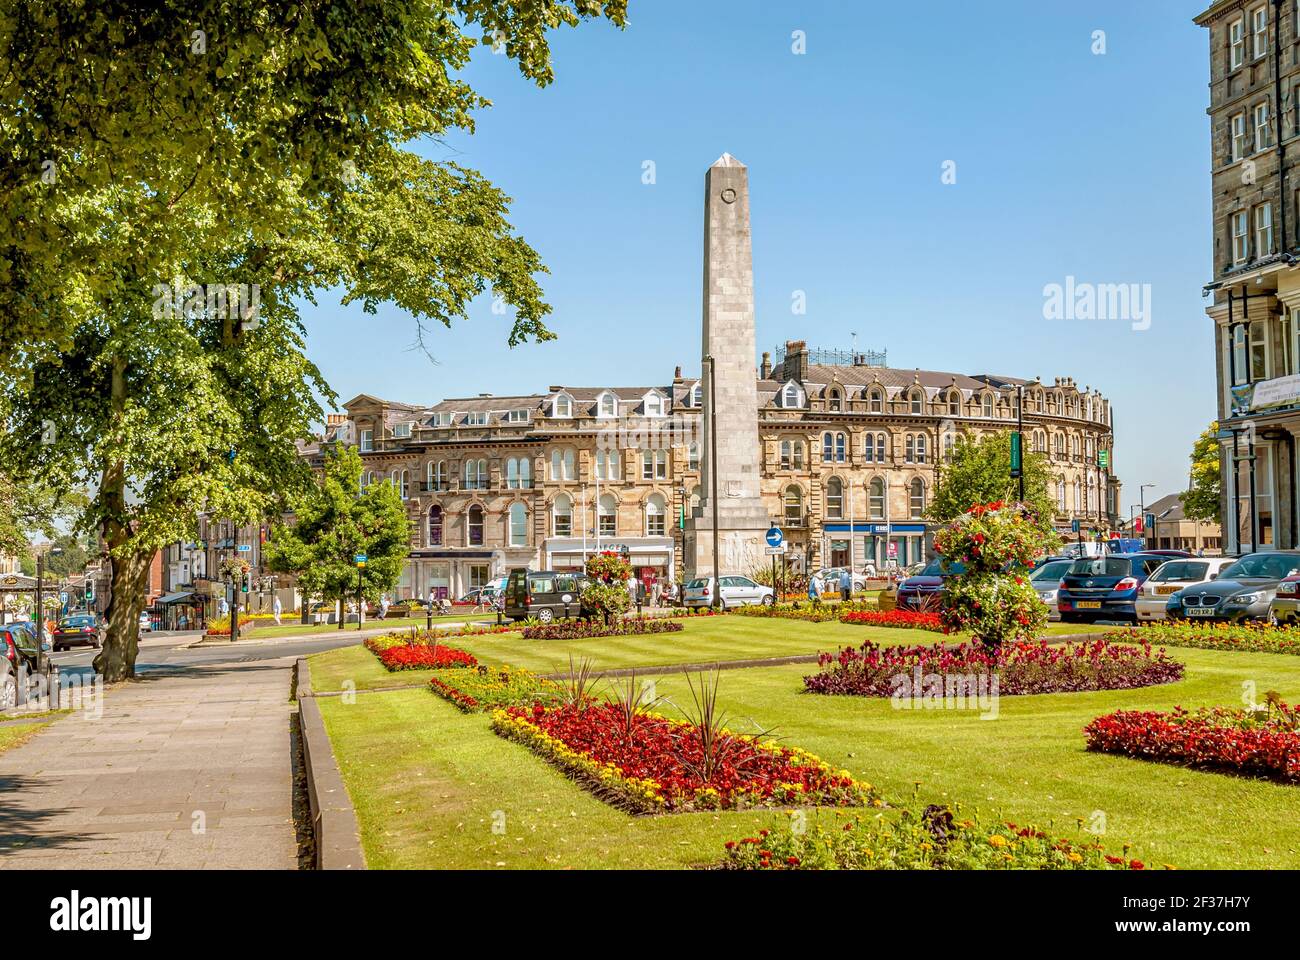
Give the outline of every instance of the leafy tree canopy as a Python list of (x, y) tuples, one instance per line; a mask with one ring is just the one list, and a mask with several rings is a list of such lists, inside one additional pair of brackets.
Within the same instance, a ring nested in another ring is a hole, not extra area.
[[(950, 461), (943, 465), (927, 511), (928, 518), (941, 523), (953, 521), (976, 505), (998, 501), (1013, 502), (1020, 500), (1018, 482), (1010, 476), (1011, 450), (1011, 431), (977, 436), (964, 433), (957, 437)], [(1023, 500), (1037, 519), (1037, 524), (1045, 533), (1051, 531), (1057, 506), (1050, 490), (1056, 479), (1045, 454), (1025, 450), (1021, 452), (1025, 494)]]
[(1220, 447), (1217, 439), (1218, 423), (1213, 421), (1194, 443), (1190, 457), (1190, 488), (1182, 498), (1184, 515), (1191, 519), (1216, 523), (1221, 523), (1221, 488)]

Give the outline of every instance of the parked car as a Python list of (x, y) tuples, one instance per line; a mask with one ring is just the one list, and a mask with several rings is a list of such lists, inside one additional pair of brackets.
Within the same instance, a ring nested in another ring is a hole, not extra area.
[(1089, 623), (1105, 620), (1137, 621), (1136, 601), (1141, 586), (1156, 569), (1169, 559), (1165, 556), (1146, 553), (1109, 554), (1075, 560), (1062, 578), (1057, 592), (1057, 604), (1062, 623)]
[[(775, 603), (775, 593), (773, 588), (759, 584), (750, 578), (742, 576), (722, 576), (720, 580), (721, 608), (726, 609), (755, 604), (771, 605)], [(705, 607), (710, 606), (714, 598), (715, 581), (713, 577), (694, 578), (685, 585), (684, 596), (684, 607)]]
[(547, 624), (563, 616), (576, 616), (582, 614), (581, 595), (587, 578), (581, 574), (571, 572), (535, 571), (516, 567), (508, 576), (504, 594), (504, 615), (515, 621), (533, 617)]
[(15, 623), (0, 627), (0, 714), (17, 707), (18, 681), (20, 666), (24, 668), (28, 677), (42, 672), (48, 659), (47, 644), (37, 641), (34, 625)]
[(1167, 601), (1166, 612), (1169, 618), (1235, 622), (1267, 619), (1280, 582), (1300, 572), (1300, 550), (1255, 553), (1243, 556), (1221, 570), (1216, 579), (1189, 585), (1172, 594)]
[(1060, 620), (1057, 604), (1057, 595), (1061, 579), (1075, 561), (1069, 557), (1048, 557), (1038, 563), (1029, 574), (1030, 582), (1048, 609), (1049, 620)]
[[(843, 567), (820, 569), (816, 575), (823, 586), (823, 592), (827, 594), (840, 591), (840, 578)], [(868, 578), (865, 572), (851, 572), (852, 590), (857, 591), (865, 589), (865, 585)]]
[(1236, 562), (1234, 557), (1170, 559), (1156, 569), (1141, 587), (1136, 604), (1139, 621), (1145, 621), (1165, 619), (1169, 596), (1188, 585), (1216, 579), (1222, 569)]
[(1295, 625), (1300, 623), (1300, 573), (1286, 577), (1278, 583), (1276, 593), (1269, 606), (1269, 621), (1275, 624)]
[(62, 618), (53, 632), (52, 644), (55, 651), (85, 644), (99, 649), (102, 645), (99, 628), (95, 617), (90, 615), (76, 615)]
[(898, 610), (920, 610), (938, 601), (945, 578), (964, 574), (964, 565), (958, 561), (948, 561), (940, 556), (930, 561), (917, 573), (908, 577), (899, 585), (896, 601)]

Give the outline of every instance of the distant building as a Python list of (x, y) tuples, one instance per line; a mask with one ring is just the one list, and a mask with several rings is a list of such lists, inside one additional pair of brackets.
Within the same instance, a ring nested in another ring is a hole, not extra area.
[(1146, 507), (1145, 512), (1154, 520), (1150, 529), (1142, 532), (1150, 549), (1178, 549), (1209, 556), (1221, 555), (1223, 551), (1221, 524), (1212, 522), (1192, 520), (1184, 515), (1182, 499), (1185, 493), (1176, 493), (1163, 497)]

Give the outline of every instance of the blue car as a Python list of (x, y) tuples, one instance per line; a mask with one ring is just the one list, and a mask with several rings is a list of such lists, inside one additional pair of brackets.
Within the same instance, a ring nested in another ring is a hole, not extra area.
[(1062, 623), (1091, 623), (1103, 620), (1137, 621), (1136, 602), (1141, 586), (1156, 569), (1170, 558), (1164, 555), (1149, 553), (1112, 554), (1075, 560), (1061, 580), (1057, 595), (1057, 604)]

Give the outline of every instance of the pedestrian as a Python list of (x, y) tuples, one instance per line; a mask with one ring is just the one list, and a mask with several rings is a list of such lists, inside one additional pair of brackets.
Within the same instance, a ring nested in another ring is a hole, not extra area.
[(380, 619), (385, 619), (389, 608), (389, 601), (386, 593), (381, 595), (380, 602)]
[(218, 615), (221, 617), (226, 617), (229, 613), (229, 603), (226, 597), (222, 596), (220, 599), (218, 605)]
[(277, 593), (274, 599), (273, 606), (273, 614), (277, 626), (281, 625), (281, 619), (283, 607), (281, 600)]
[(651, 591), (651, 605), (656, 607), (660, 605), (662, 597), (662, 587), (660, 581), (656, 579), (652, 584)]
[(814, 606), (819, 605), (820, 601), (820, 586), (817, 578), (815, 574), (810, 574), (808, 584), (808, 597)]
[(847, 567), (840, 570), (839, 583), (842, 600), (847, 603), (852, 601), (852, 576), (850, 571)]

